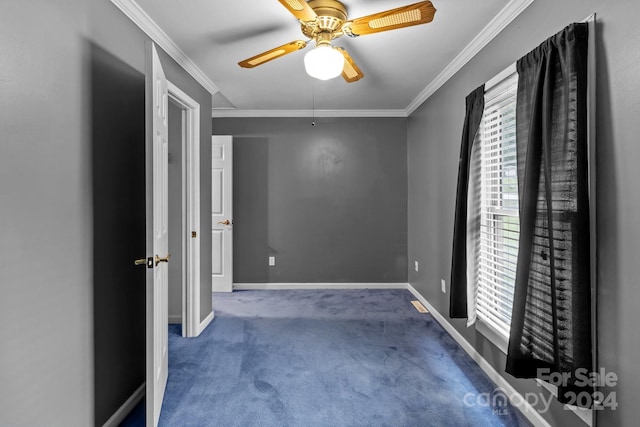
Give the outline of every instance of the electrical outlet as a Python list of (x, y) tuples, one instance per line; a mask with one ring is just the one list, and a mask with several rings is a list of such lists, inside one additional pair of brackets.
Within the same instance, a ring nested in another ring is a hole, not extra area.
[(414, 261), (414, 268), (417, 273), (419, 270), (419, 263), (416, 259), (416, 261)]
[(274, 266), (276, 265), (276, 261), (275, 256), (269, 256), (268, 261), (268, 265), (270, 266)]
[(441, 289), (443, 293), (446, 293), (446, 283), (444, 279), (441, 279)]

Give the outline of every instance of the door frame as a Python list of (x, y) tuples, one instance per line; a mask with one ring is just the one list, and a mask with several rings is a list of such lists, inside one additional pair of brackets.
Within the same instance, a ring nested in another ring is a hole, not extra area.
[(200, 105), (169, 80), (168, 84), (169, 98), (183, 110), (183, 131), (181, 172), (182, 200), (181, 235), (182, 255), (182, 337), (197, 337), (200, 332), (200, 241), (201, 237), (200, 226)]

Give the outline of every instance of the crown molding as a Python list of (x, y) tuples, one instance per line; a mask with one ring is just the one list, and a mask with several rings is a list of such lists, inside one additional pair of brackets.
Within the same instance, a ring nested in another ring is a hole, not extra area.
[(406, 111), (401, 109), (393, 110), (300, 110), (247, 110), (225, 109), (212, 109), (212, 117), (217, 118), (238, 118), (261, 117), (354, 117), (407, 117)]
[(219, 91), (218, 87), (210, 80), (207, 76), (177, 45), (134, 0), (111, 0), (112, 3), (119, 9), (148, 36), (184, 69), (189, 74), (212, 95)]
[[(212, 117), (366, 117), (408, 117), (423, 103), (439, 89), (503, 30), (508, 25), (535, 0), (511, 0), (483, 29), (443, 70), (405, 109), (387, 110), (251, 110), (225, 109), (212, 109)], [(147, 14), (134, 0), (110, 0), (117, 7), (148, 36), (165, 51), (199, 83), (212, 94), (219, 92), (218, 88), (206, 75)]]
[(411, 114), (452, 77), (503, 30), (507, 26), (535, 0), (511, 0), (483, 29), (425, 89), (409, 104), (405, 110), (407, 117)]
[(226, 117), (408, 117), (423, 103), (439, 89), (488, 44), (508, 25), (526, 9), (535, 0), (511, 0), (481, 31), (405, 109), (401, 110), (321, 110), (317, 111), (307, 110), (226, 110), (212, 109), (212, 117)]

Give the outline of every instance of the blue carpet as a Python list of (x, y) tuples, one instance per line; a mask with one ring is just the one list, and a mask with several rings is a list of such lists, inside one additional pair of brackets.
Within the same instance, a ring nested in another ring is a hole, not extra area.
[(419, 314), (409, 302), (415, 298), (406, 290), (288, 290), (284, 291), (239, 291), (229, 294), (213, 294), (215, 319), (199, 338), (181, 338), (179, 325), (169, 326), (169, 378), (160, 419), (160, 426), (286, 427), (377, 426), (530, 426), (518, 410), (509, 405), (493, 407), (487, 404), (472, 404), (481, 393), (491, 393), (497, 388), (482, 371), (429, 314)]
[(464, 405), (463, 398), (468, 393), (492, 392), (496, 387), (448, 334), (428, 315), (418, 313), (410, 303), (414, 297), (406, 290), (292, 290), (288, 291), (246, 291), (214, 295), (215, 321), (196, 339), (181, 338), (178, 327), (170, 327), (170, 375), (160, 421), (161, 426), (444, 426), (508, 426), (528, 425), (513, 407), (501, 408), (498, 415), (490, 406)]

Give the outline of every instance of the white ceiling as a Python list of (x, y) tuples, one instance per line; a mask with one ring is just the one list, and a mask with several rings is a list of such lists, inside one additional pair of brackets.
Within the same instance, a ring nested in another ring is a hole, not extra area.
[[(499, 31), (514, 15), (514, 3), (526, 6), (532, 0), (431, 0), (437, 10), (433, 23), (353, 38), (344, 36), (334, 41), (334, 45), (345, 47), (366, 76), (356, 83), (347, 83), (340, 77), (327, 81), (319, 81), (308, 76), (304, 71), (303, 58), (312, 45), (301, 51), (295, 52), (252, 69), (239, 68), (237, 62), (293, 40), (305, 40), (297, 20), (276, 0), (242, 0), (226, 1), (204, 0), (135, 0), (149, 16), (220, 91), (214, 98), (214, 107), (236, 107), (226, 115), (241, 115), (250, 110), (294, 111), (305, 110), (355, 111), (370, 110), (405, 112), (418, 101), (421, 94), (460, 60), (461, 53), (469, 52), (469, 46), (478, 45), (478, 39), (493, 37), (485, 33)], [(418, 0), (343, 0), (351, 19), (414, 3)]]

